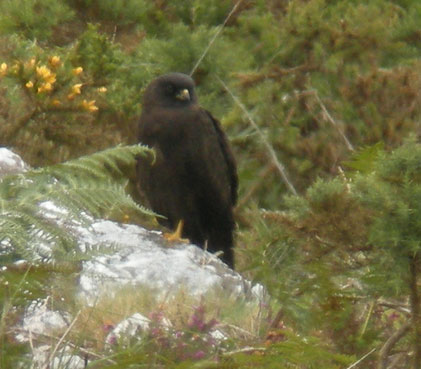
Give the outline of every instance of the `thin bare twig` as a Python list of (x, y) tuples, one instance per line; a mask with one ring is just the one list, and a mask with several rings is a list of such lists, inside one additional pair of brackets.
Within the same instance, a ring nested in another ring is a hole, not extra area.
[(231, 330), (242, 334), (243, 336), (248, 338), (249, 339), (256, 339), (256, 335), (244, 329), (232, 324), (221, 324), (217, 326), (221, 326), (223, 328), (227, 328)]
[(223, 353), (223, 356), (231, 356), (240, 353), (244, 353), (261, 352), (265, 352), (267, 349), (264, 347), (243, 347), (243, 348)]
[[(83, 347), (74, 344), (70, 342), (67, 342), (66, 345), (82, 353), (93, 357), (101, 360), (105, 360), (111, 364), (116, 364), (116, 361), (113, 360), (100, 355)], [(30, 331), (29, 333), (37, 337), (38, 340), (43, 339), (48, 340), (58, 340), (59, 338), (57, 336), (45, 333), (39, 333)], [(18, 329), (13, 329), (12, 333), (19, 332), (26, 333), (27, 331), (26, 329), (16, 328)]]
[(326, 117), (337, 130), (342, 137), (350, 151), (354, 151), (354, 147), (353, 146), (348, 139), (337, 123), (333, 118), (320, 98), (316, 90), (315, 92), (315, 96), (317, 101), (321, 107)]
[(278, 311), (274, 318), (270, 324), (269, 329), (274, 329), (278, 328), (279, 324), (280, 323), (282, 318), (284, 315), (284, 310), (282, 306)]
[(397, 364), (401, 364), (400, 368), (402, 368), (403, 367), (401, 362), (403, 358), (404, 360), (406, 359), (408, 355), (405, 354), (407, 353), (401, 352), (397, 354), (393, 356), (393, 357), (390, 361), (390, 363), (389, 368), (391, 369), (398, 368)]
[(348, 367), (345, 369), (351, 369), (355, 367), (367, 357), (371, 354), (377, 349), (375, 348), (374, 348), (358, 360), (352, 364)]
[(338, 167), (338, 171), (340, 176), (345, 184), (345, 185), (347, 192), (347, 193), (351, 193), (351, 181), (350, 179), (346, 177), (345, 173), (340, 165)]
[(192, 76), (202, 61), (217, 38), (224, 28), (230, 18), (234, 13), (240, 4), (243, 0), (239, 0), (234, 6), (230, 12), (225, 19), (223, 23), (212, 38), (202, 54), (194, 66), (191, 72), (190, 71), (190, 76)]
[(410, 307), (406, 304), (402, 303), (398, 303), (380, 300), (378, 303), (379, 306), (382, 306), (396, 310), (406, 315), (406, 316), (410, 316), (411, 314)]
[(421, 255), (415, 252), (415, 255), (410, 257), (410, 296), (411, 314), (411, 318), (414, 334), (414, 350), (413, 369), (421, 369), (421, 305), (420, 307), (421, 297), (418, 288), (418, 282), (420, 278), (420, 268), (419, 263), (421, 259)]
[(379, 369), (387, 369), (388, 366), (387, 363), (390, 352), (397, 342), (402, 338), (408, 333), (412, 326), (412, 320), (409, 320), (399, 328), (395, 333), (391, 335), (382, 347), (379, 353), (379, 359), (377, 367)]
[(353, 146), (345, 134), (341, 129), (339, 125), (332, 116), (327, 109), (325, 105), (320, 98), (318, 93), (317, 90), (307, 90), (309, 91), (304, 91), (299, 94), (300, 95), (313, 95), (321, 108), (323, 112), (325, 117), (335, 128), (343, 139), (347, 147), (350, 151), (355, 151), (354, 147)]
[(249, 121), (253, 127), (259, 135), (262, 141), (270, 155), (271, 158), (275, 166), (280, 174), (288, 189), (295, 195), (297, 195), (297, 191), (289, 179), (287, 175), (286, 170), (282, 163), (279, 160), (271, 144), (269, 143), (264, 134), (249, 113), (245, 107), (237, 97), (233, 93), (225, 83), (217, 75), (216, 77), (224, 88), (230, 95), (234, 101), (241, 109), (246, 115)]
[(369, 304), (369, 308), (366, 319), (365, 319), (362, 330), (361, 329), (360, 338), (362, 338), (363, 337), (366, 331), (368, 324), (373, 313), (374, 305), (375, 307), (375, 302), (373, 301), (372, 300)]
[(49, 367), (49, 363), (51, 362), (55, 355), (59, 347), (65, 338), (71, 330), (76, 322), (78, 318), (81, 313), (81, 310), (79, 310), (75, 317), (69, 326), (59, 340), (55, 346), (49, 357), (46, 367), (47, 368)]

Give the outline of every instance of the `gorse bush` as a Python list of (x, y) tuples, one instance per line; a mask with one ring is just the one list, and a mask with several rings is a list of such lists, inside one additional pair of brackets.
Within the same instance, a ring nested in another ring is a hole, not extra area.
[[(240, 86), (238, 92), (277, 150), (280, 160), (286, 164), (297, 189), (304, 188), (318, 175), (324, 177), (337, 173), (337, 163), (349, 157), (351, 150), (343, 135), (354, 147), (384, 141), (388, 147), (396, 147), (407, 134), (416, 130), (419, 113), (418, 63), (419, 50), (407, 35), (403, 36), (401, 30), (417, 18), (411, 10), (407, 12), (388, 1), (362, 2), (338, 2), (312, 1), (308, 2), (292, 1), (280, 15), (257, 18), (244, 13), (245, 19), (241, 26), (249, 35), (250, 45), (258, 45), (257, 56), (264, 62), (254, 73), (242, 73), (239, 77)], [(274, 196), (264, 201), (265, 195), (274, 193), (269, 187), (276, 176), (276, 171), (268, 169), (271, 173), (262, 184), (259, 199), (265, 207), (274, 202)], [(265, 164), (266, 157), (254, 155), (250, 159), (250, 164), (258, 168)], [(251, 137), (249, 146), (257, 142)]]
[(75, 15), (74, 11), (64, 2), (53, 0), (5, 0), (0, 3), (0, 30), (4, 33), (22, 32), (27, 38), (44, 40), (48, 39), (52, 34), (55, 28), (63, 24), (72, 19)]
[(148, 22), (148, 18), (152, 15), (153, 3), (146, 0), (115, 0), (117, 1), (109, 0), (69, 0), (68, 3), (75, 7), (79, 11), (84, 12), (89, 17), (93, 19), (99, 19), (106, 22), (113, 22), (117, 25), (121, 26), (125, 26), (137, 24), (143, 24), (144, 22)]
[[(93, 152), (88, 149), (97, 136), (98, 142), (101, 135), (103, 140), (109, 143), (118, 141), (103, 134), (108, 128), (96, 125), (94, 116), (98, 111), (98, 105), (105, 104), (107, 87), (93, 83), (91, 77), (85, 73), (82, 66), (73, 64), (71, 60), (71, 53), (65, 54), (53, 52), (45, 55), (44, 50), (34, 45), (30, 46), (26, 43), (21, 43), (19, 49), (14, 52), (17, 58), (11, 62), (4, 62), (0, 64), (0, 91), (4, 99), (4, 108), (1, 118), (2, 124), (0, 129), (2, 145), (15, 146), (21, 152), (23, 157), (34, 165), (62, 161), (76, 156), (76, 152)], [(54, 159), (51, 160), (51, 152), (55, 152)]]
[[(389, 347), (386, 344), (380, 359), (386, 361), (394, 348), (419, 355), (419, 294), (419, 206), (421, 145), (412, 139), (391, 153), (386, 153), (380, 146), (368, 148), (356, 155), (356, 159), (348, 164), (355, 169), (341, 177), (331, 180), (319, 180), (309, 187), (304, 196), (287, 197), (285, 201), (286, 209), (282, 212), (264, 212), (262, 225), (255, 225), (263, 248), (248, 251), (251, 259), (263, 251), (265, 256), (263, 265), (249, 265), (257, 269), (256, 277), (263, 279), (273, 295), (279, 296), (287, 321), (293, 321), (300, 325), (300, 330), (309, 332), (320, 329), (324, 332), (323, 336), (342, 352), (363, 354), (367, 348), (382, 344), (387, 338), (388, 327), (393, 326), (408, 334), (408, 318), (412, 321), (413, 337), (408, 336)], [(410, 311), (410, 319), (400, 306)], [(311, 313), (307, 308), (311, 304)]]

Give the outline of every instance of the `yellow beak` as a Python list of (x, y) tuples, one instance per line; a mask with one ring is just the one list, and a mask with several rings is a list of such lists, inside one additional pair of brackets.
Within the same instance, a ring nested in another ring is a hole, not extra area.
[(177, 92), (176, 98), (182, 101), (189, 100), (190, 100), (190, 95), (188, 89), (185, 89), (181, 90), (178, 94)]

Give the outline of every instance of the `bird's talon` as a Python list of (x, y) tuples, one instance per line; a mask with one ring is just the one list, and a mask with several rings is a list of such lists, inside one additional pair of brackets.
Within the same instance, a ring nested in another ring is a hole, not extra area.
[(182, 238), (182, 232), (184, 224), (184, 220), (180, 220), (175, 231), (172, 233), (164, 233), (164, 235), (163, 235), (166, 240), (170, 242), (176, 242), (187, 243), (191, 242), (187, 239), (185, 238)]
[(190, 243), (189, 239), (183, 238), (181, 238), (177, 235), (175, 235), (175, 231), (174, 233), (164, 233), (163, 236), (167, 241), (172, 242)]

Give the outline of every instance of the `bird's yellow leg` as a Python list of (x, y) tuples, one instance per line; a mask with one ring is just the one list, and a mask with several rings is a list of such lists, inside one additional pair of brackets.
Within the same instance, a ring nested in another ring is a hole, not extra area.
[(182, 238), (182, 233), (184, 224), (184, 220), (180, 220), (177, 225), (177, 226), (176, 230), (172, 233), (164, 233), (164, 238), (168, 240), (170, 242), (180, 242), (187, 243), (190, 241), (187, 239)]

